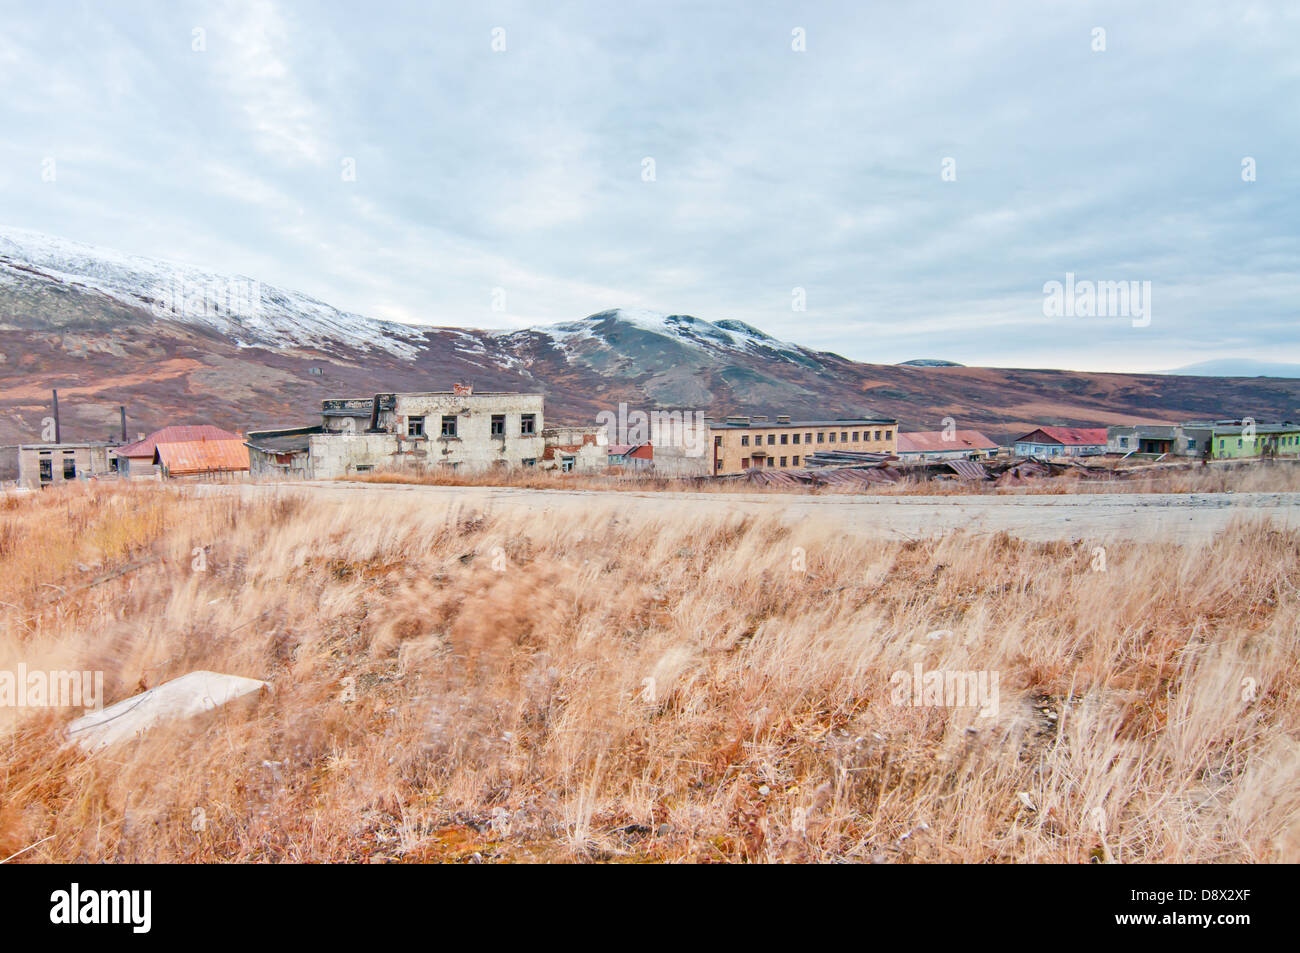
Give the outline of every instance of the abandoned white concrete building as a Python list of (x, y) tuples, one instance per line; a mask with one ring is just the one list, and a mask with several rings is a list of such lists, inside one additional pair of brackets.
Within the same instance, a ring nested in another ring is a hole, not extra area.
[[(595, 433), (599, 428), (555, 428), (544, 435), (543, 395), (504, 393), (474, 393), (466, 386), (449, 392), (383, 393), (367, 398), (324, 399), (320, 426), (249, 432), (247, 441), (253, 475), (280, 475), (309, 479), (331, 479), (375, 470), (441, 466), (474, 470), (498, 467), (550, 466), (563, 469), (588, 469), (605, 460), (603, 436)], [(548, 437), (554, 452), (547, 456)]]
[(63, 482), (96, 477), (116, 473), (116, 462), (111, 453), (116, 444), (108, 442), (70, 442), (23, 445), (18, 446), (18, 485), (35, 489)]

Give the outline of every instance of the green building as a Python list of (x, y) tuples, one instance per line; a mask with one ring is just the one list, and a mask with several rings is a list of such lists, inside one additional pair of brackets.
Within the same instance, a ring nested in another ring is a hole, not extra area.
[(1257, 422), (1247, 418), (1214, 421), (1211, 426), (1210, 451), (1213, 459), (1232, 459), (1262, 457), (1300, 456), (1300, 424), (1288, 421), (1280, 422)]

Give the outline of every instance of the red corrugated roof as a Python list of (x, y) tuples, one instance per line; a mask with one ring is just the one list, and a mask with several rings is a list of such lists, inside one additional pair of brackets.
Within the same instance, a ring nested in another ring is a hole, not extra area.
[(980, 432), (972, 430), (959, 430), (954, 432), (946, 439), (943, 431), (904, 433), (900, 432), (897, 436), (897, 448), (899, 452), (949, 452), (967, 450), (996, 450), (999, 446)]
[(170, 475), (183, 475), (216, 472), (245, 471), (249, 469), (249, 458), (248, 449), (241, 439), (229, 440), (204, 440), (161, 443), (157, 445), (154, 462), (161, 463)]
[[(1064, 445), (1071, 446), (1103, 445), (1107, 443), (1107, 428), (1042, 427), (1037, 429), (1053, 440)], [(1024, 440), (1030, 435), (1019, 439)]]
[(121, 446), (115, 449), (115, 454), (120, 457), (147, 457), (152, 461), (157, 447), (160, 443), (178, 443), (196, 441), (231, 440), (244, 440), (240, 435), (211, 425), (186, 425), (182, 426), (168, 426), (151, 434), (143, 440)]

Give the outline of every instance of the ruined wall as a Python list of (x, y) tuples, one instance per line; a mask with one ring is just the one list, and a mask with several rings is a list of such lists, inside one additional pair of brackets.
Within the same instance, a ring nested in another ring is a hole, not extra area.
[[(81, 479), (113, 473), (110, 463), (108, 446), (65, 445), (43, 445), (21, 446), (18, 451), (18, 483), (22, 486), (36, 488), (43, 484), (56, 484), (71, 480)], [(41, 460), (48, 461), (47, 479), (42, 479)]]
[[(482, 469), (498, 465), (517, 466), (540, 461), (544, 453), (543, 427), (543, 399), (541, 395), (497, 394), (458, 395), (442, 393), (425, 394), (397, 394), (393, 411), (380, 411), (380, 427), (397, 435), (404, 445), (403, 450), (414, 454), (418, 461), (430, 466), (445, 465), (470, 469)], [(455, 436), (442, 436), (442, 420), (444, 416), (455, 418)], [(423, 437), (410, 436), (412, 417), (423, 419)], [(502, 417), (503, 434), (492, 434), (493, 416)], [(523, 433), (524, 415), (532, 416), (532, 433)]]
[(313, 434), (310, 439), (308, 475), (312, 479), (330, 479), (349, 476), (369, 470), (388, 469), (401, 463), (399, 442), (394, 434)]

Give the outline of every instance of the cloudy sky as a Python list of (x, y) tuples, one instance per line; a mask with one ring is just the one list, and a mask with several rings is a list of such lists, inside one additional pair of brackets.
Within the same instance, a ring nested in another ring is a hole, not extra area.
[[(304, 291), (344, 309), (405, 322), (504, 328), (567, 320), (617, 306), (744, 320), (783, 338), (876, 363), (930, 356), (978, 364), (1151, 371), (1224, 356), (1300, 362), (1300, 3), (1238, 0), (798, 3), (507, 3), (45, 2), (0, 2), (0, 222), (145, 255), (176, 259)], [(1043, 286), (1069, 273), (1078, 280), (1151, 282), (1150, 316), (1047, 316)]]

